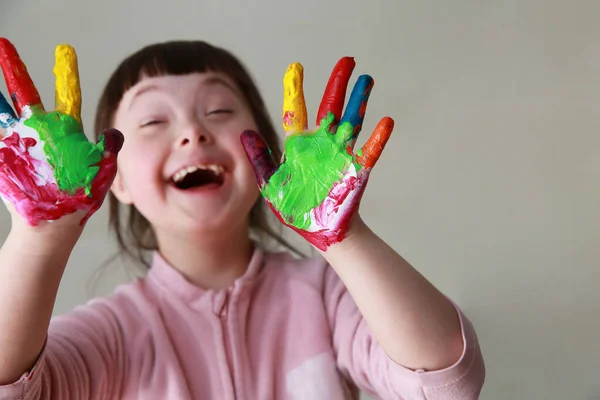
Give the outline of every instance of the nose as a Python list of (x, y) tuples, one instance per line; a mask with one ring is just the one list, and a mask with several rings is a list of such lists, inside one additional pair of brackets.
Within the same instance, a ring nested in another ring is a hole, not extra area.
[(184, 146), (191, 144), (208, 144), (213, 142), (213, 135), (198, 122), (194, 122), (183, 128), (183, 131), (178, 141), (179, 147)]

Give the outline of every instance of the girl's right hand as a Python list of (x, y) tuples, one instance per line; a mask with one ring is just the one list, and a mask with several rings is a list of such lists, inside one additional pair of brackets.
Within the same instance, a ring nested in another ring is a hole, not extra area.
[(56, 77), (56, 110), (46, 111), (43, 107), (39, 94), (15, 48), (7, 39), (0, 38), (0, 63), (16, 114), (0, 92), (0, 196), (7, 205), (14, 221), (15, 217), (31, 226), (36, 226), (45, 221), (60, 221), (59, 225), (77, 225), (81, 228), (90, 216), (100, 208), (117, 172), (117, 155), (123, 144), (123, 135), (114, 128), (103, 132), (97, 144), (90, 143), (83, 132), (81, 120), (81, 95), (76, 54), (71, 46), (61, 45), (56, 48), (54, 73)]

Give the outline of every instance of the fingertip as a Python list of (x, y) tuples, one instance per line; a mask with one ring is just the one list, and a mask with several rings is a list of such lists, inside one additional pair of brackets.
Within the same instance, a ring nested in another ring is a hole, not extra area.
[(11, 41), (4, 37), (0, 37), (0, 48), (13, 48), (14, 50), (14, 46)]
[(259, 134), (256, 131), (252, 130), (246, 130), (242, 132), (241, 137), (244, 138), (249, 138)]
[(387, 116), (381, 119), (374, 130), (372, 136), (375, 144), (382, 149), (386, 144), (389, 139), (394, 128), (395, 122), (391, 117)]
[(60, 44), (56, 46), (55, 51), (55, 56), (57, 57), (61, 57), (75, 55), (75, 51), (73, 47), (71, 45), (67, 44)]
[(341, 58), (340, 58), (335, 67), (339, 67), (344, 68), (344, 69), (349, 68), (353, 69), (356, 65), (355, 58), (351, 56), (345, 56)]
[(0, 58), (5, 59), (10, 59), (15, 57), (18, 53), (15, 46), (14, 45), (11, 41), (6, 38), (2, 37), (1, 39), (0, 37)]
[(304, 70), (302, 65), (298, 62), (294, 62), (288, 66), (284, 75), (283, 82), (284, 89), (287, 96), (295, 96), (303, 91), (303, 86)]
[(62, 68), (66, 68), (72, 73), (77, 72), (78, 64), (77, 55), (75, 49), (71, 45), (67, 44), (61, 44), (55, 47), (55, 70), (57, 66), (65, 66)]
[(67, 43), (62, 43), (56, 46), (56, 52), (60, 53), (61, 52), (75, 52), (74, 47), (71, 45)]
[(382, 126), (383, 127), (387, 130), (391, 132), (393, 129), (395, 125), (395, 122), (392, 117), (386, 116), (382, 118), (378, 124), (378, 126)]
[(99, 141), (103, 141), (104, 143), (105, 150), (115, 155), (119, 153), (123, 146), (124, 142), (124, 137), (122, 133), (118, 130), (114, 128), (110, 128), (112, 129), (107, 129), (102, 132), (99, 136)]
[(259, 133), (253, 130), (245, 130), (240, 137), (242, 144), (247, 155), (250, 157), (258, 151), (266, 147), (266, 143), (262, 137)]
[(367, 96), (369, 91), (373, 88), (375, 81), (374, 83), (374, 79), (371, 75), (365, 74), (363, 74), (358, 77), (356, 85), (357, 87), (362, 89), (362, 92), (363, 96)]
[(303, 66), (301, 63), (297, 62), (292, 62), (294, 63), (289, 64), (287, 69), (286, 74), (291, 73), (299, 74), (303, 73)]
[(244, 142), (248, 140), (252, 140), (257, 135), (259, 135), (256, 131), (252, 130), (246, 130), (241, 133), (240, 137), (243, 143)]

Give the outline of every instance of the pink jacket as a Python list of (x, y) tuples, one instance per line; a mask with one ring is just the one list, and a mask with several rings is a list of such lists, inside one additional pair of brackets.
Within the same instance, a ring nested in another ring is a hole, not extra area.
[(0, 387), (0, 400), (17, 399), (141, 399), (146, 400), (187, 399), (252, 400), (286, 399), (331, 400), (356, 398), (355, 385), (373, 396), (383, 399), (430, 399), (459, 400), (477, 399), (484, 381), (484, 365), (474, 328), (459, 309), (465, 345), (462, 356), (456, 364), (444, 370), (428, 372), (408, 370), (389, 359), (377, 342), (336, 273), (321, 259), (297, 260), (284, 253), (266, 253), (257, 249), (246, 273), (228, 290), (203, 290), (189, 283), (157, 254), (148, 276), (121, 287), (107, 299), (96, 299), (67, 315), (54, 318), (50, 326), (46, 345), (35, 367), (15, 383)]

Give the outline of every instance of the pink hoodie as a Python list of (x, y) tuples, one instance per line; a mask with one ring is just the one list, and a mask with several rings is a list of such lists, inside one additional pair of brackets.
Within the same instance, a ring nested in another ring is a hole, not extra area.
[(455, 365), (440, 371), (412, 371), (391, 361), (378, 344), (337, 275), (322, 259), (298, 260), (285, 253), (265, 253), (257, 248), (246, 273), (227, 290), (203, 290), (191, 284), (157, 254), (148, 276), (121, 287), (107, 299), (96, 299), (67, 315), (54, 318), (50, 326), (46, 345), (35, 367), (15, 383), (0, 387), (0, 399), (77, 399), (182, 399), (256, 400), (283, 399), (332, 400), (356, 398), (355, 385), (373, 396), (383, 399), (430, 399), (459, 400), (477, 399), (484, 381), (485, 369), (474, 328), (459, 309), (465, 345), (462, 356)]

